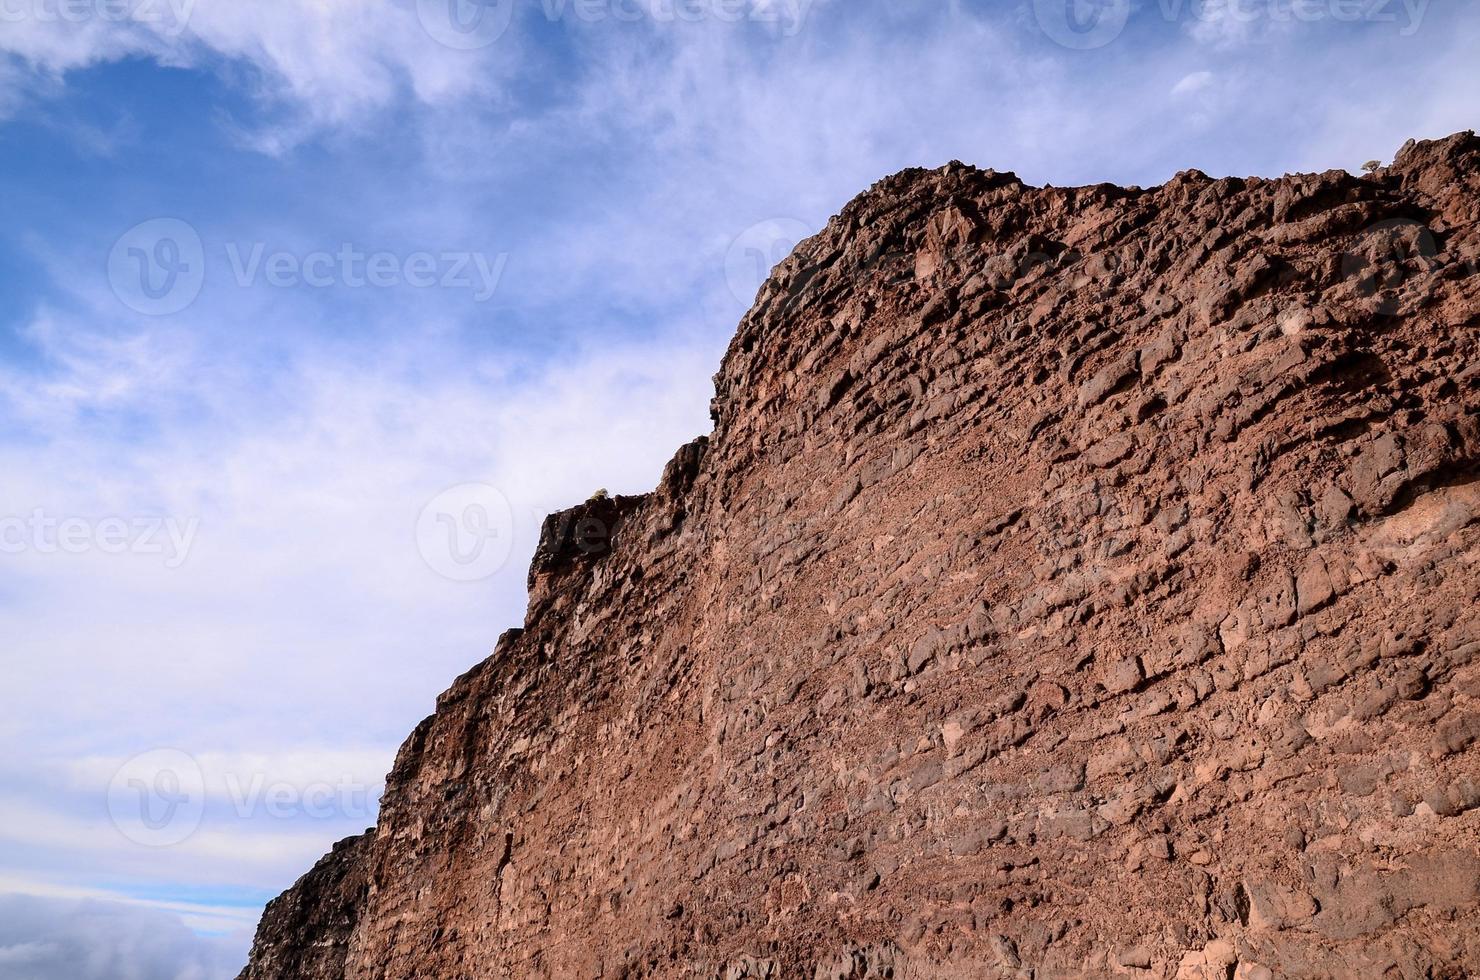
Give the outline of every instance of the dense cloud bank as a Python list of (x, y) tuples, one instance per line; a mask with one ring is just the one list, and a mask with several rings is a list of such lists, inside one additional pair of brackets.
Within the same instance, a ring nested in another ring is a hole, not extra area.
[(0, 980), (216, 980), (233, 976), (244, 958), (240, 941), (198, 936), (174, 914), (117, 903), (89, 900), (52, 899), (25, 895), (0, 895)]

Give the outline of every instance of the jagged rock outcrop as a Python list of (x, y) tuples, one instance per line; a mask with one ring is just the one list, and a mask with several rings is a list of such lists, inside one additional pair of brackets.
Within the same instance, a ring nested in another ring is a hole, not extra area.
[(245, 980), (456, 980), (498, 977), (869, 977), (1460, 978), (1480, 966), (1480, 140), (1468, 134), (1408, 147), (1378, 174), (1215, 180), (1190, 171), (1157, 188), (1038, 188), (962, 165), (896, 174), (862, 195), (778, 268), (741, 325), (716, 379), (713, 435), (682, 449), (652, 495), (594, 501), (549, 521), (532, 571), (528, 621), (448, 690), (398, 754), (374, 832), (341, 846), (267, 911)]
[(243, 975), (274, 977), (339, 977), (345, 974), (345, 953), (366, 897), (369, 849), (374, 835), (368, 833), (342, 841), (290, 890), (269, 904), (259, 924), (257, 939), (251, 953), (251, 968)]

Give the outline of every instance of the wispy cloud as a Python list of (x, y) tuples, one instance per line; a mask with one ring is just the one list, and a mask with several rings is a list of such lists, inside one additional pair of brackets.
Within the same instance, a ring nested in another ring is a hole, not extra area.
[[(234, 392), (197, 390), (222, 383), (205, 362), (187, 359), (166, 387), (119, 385), (104, 406), (111, 413), (144, 407), (150, 432), (120, 444), (111, 432), (95, 434), (78, 395), (97, 386), (38, 377), (19, 397), (46, 445), (0, 445), (3, 510), (92, 521), (146, 514), (188, 517), (199, 523), (184, 562), (174, 568), (161, 555), (29, 547), (6, 555), (7, 583), (0, 610), (8, 640), (4, 730), (8, 744), (28, 747), (7, 768), (0, 855), (32, 865), (27, 881), (73, 885), (106, 876), (152, 882), (233, 882), (272, 891), (289, 883), (329, 842), (373, 822), (375, 796), (399, 738), (450, 678), (486, 654), (499, 631), (522, 620), (524, 572), (544, 515), (604, 485), (623, 493), (649, 489), (674, 448), (707, 427), (702, 412), (716, 350), (682, 342), (588, 344), (530, 374), (491, 351), (453, 374), (439, 358), (421, 359), (411, 336), (377, 371), (309, 359), (276, 382), (290, 411), (248, 412), (251, 378)], [(471, 482), (491, 485), (512, 504), (511, 557), (492, 577), (468, 585), (440, 576), (437, 557), (418, 549), (418, 514), (447, 487)], [(186, 753), (205, 776), (200, 813), (185, 838), (156, 849), (121, 824), (110, 789), (129, 758), (159, 752)], [(118, 352), (72, 350), (61, 378), (107, 378)], [(191, 412), (214, 403), (236, 407), (231, 415), (202, 420)]]

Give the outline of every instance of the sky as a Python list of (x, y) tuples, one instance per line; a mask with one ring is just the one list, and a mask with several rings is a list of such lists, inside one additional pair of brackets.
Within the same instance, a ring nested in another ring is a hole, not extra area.
[(1155, 185), (1192, 166), (1217, 176), (1315, 171), (1389, 160), (1408, 137), (1433, 138), (1480, 124), (1480, 6), (1450, 0), (316, 0), (0, 0), (0, 979), (216, 980), (240, 969), (260, 909), (340, 838), (374, 825), (376, 798), (397, 747), (446, 686), (524, 617), (525, 574), (543, 516), (592, 494), (648, 491), (678, 446), (707, 430), (712, 373), (768, 267), (871, 183), (902, 168), (960, 161), (1015, 172), (1030, 183)]

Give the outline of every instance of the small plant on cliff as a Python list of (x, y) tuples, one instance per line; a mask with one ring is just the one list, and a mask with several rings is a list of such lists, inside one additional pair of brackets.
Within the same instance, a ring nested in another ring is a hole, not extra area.
[(1374, 173), (1382, 167), (1381, 161), (1377, 160), (1370, 160), (1362, 165), (1362, 170), (1366, 173), (1370, 174)]
[(603, 501), (610, 499), (610, 495), (607, 489), (601, 488), (593, 492), (588, 499), (588, 503)]

